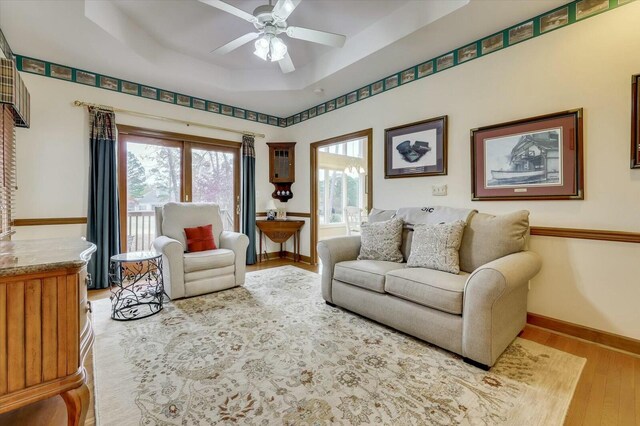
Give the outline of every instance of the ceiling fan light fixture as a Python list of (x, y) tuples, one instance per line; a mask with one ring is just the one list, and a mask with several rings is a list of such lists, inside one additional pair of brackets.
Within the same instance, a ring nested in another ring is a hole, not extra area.
[(269, 48), (269, 40), (265, 37), (264, 36), (257, 39), (254, 45), (255, 49), (254, 54), (259, 57), (263, 60), (268, 60)]
[(287, 47), (281, 39), (271, 34), (265, 34), (254, 43), (255, 49), (254, 54), (262, 59), (266, 61), (268, 60), (273, 62), (282, 60), (287, 53)]
[(278, 61), (282, 60), (287, 53), (287, 47), (281, 39), (277, 37), (272, 37), (270, 44), (271, 49), (270, 50), (271, 61)]

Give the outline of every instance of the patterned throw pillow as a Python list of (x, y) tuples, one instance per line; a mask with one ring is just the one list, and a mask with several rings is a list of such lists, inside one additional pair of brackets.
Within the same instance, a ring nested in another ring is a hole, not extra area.
[(403, 263), (403, 256), (400, 247), (402, 240), (403, 219), (393, 219), (388, 221), (368, 223), (363, 223), (361, 227), (361, 246), (360, 253), (357, 260), (375, 260), (396, 262)]
[(407, 267), (422, 267), (457, 274), (460, 272), (459, 261), (459, 250), (462, 240), (465, 224), (462, 220), (454, 222), (434, 225), (416, 225), (414, 229), (410, 255), (407, 261)]

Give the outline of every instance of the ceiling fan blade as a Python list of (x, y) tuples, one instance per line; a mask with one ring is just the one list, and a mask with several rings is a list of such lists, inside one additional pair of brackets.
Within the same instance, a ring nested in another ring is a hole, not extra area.
[(278, 62), (282, 72), (286, 74), (294, 71), (295, 69), (294, 65), (289, 54), (287, 53), (284, 57), (284, 58), (279, 61)]
[(226, 54), (259, 37), (260, 33), (248, 33), (218, 48), (211, 51), (211, 53), (214, 53), (222, 55)]
[(335, 47), (343, 47), (346, 40), (346, 36), (322, 31), (299, 27), (291, 26), (287, 28), (286, 32), (289, 37), (308, 41), (322, 44)]
[(232, 14), (245, 20), (249, 22), (253, 23), (257, 22), (257, 18), (252, 15), (225, 2), (221, 0), (199, 0), (200, 2), (224, 11), (228, 13)]
[(272, 12), (275, 17), (281, 21), (285, 21), (302, 0), (278, 0), (274, 7)]

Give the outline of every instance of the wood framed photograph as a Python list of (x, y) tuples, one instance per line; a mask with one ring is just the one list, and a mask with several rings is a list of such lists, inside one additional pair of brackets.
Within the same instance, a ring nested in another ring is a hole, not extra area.
[(632, 104), (631, 149), (631, 168), (640, 168), (640, 74), (639, 74), (632, 77)]
[(490, 200), (558, 200), (583, 199), (583, 147), (582, 108), (568, 111), (494, 125), (471, 130), (472, 190), (472, 201)]
[(443, 175), (447, 175), (447, 115), (422, 121), (385, 129), (385, 178), (394, 178)]

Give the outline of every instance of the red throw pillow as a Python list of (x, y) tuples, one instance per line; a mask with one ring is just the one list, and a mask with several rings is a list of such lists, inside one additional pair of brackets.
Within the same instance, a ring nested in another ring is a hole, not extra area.
[(209, 225), (190, 228), (185, 228), (184, 230), (186, 235), (187, 251), (190, 252), (196, 252), (216, 249), (216, 247), (213, 235), (212, 225), (210, 223)]

